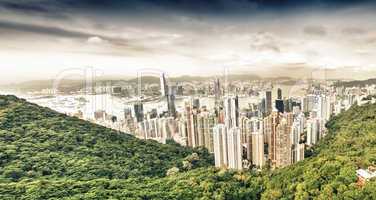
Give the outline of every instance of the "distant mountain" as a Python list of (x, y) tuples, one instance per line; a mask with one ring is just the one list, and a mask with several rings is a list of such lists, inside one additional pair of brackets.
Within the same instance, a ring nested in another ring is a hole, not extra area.
[(213, 158), (203, 150), (186, 148), (173, 144), (162, 145), (152, 141), (146, 141), (71, 117), (28, 103), (13, 96), (0, 96), (0, 199), (188, 199), (261, 199), (265, 200), (294, 199), (376, 199), (376, 180), (370, 180), (362, 188), (356, 184), (357, 179), (355, 171), (359, 168), (365, 168), (376, 165), (376, 104), (354, 106), (347, 111), (331, 119), (327, 125), (328, 133), (310, 153), (308, 158), (288, 167), (272, 171), (264, 170), (260, 172), (250, 171), (237, 171), (212, 168)]
[[(108, 84), (115, 86), (122, 86), (128, 84), (138, 84), (140, 80), (142, 84), (160, 84), (160, 78), (155, 76), (144, 76), (139, 79), (138, 77), (123, 77), (123, 79), (119, 76), (108, 76), (100, 78), (94, 81), (93, 85), (107, 86)], [(4, 85), (0, 85), (0, 89), (17, 90), (22, 92), (37, 91), (44, 89), (53, 87), (53, 80), (37, 80), (33, 81), (29, 81), (20, 83)], [(249, 74), (231, 74), (226, 77), (228, 81), (248, 81), (261, 80), (282, 83), (280, 84), (292, 85), (296, 83), (295, 79), (288, 77), (260, 77), (255, 75)], [(68, 92), (77, 91), (87, 86), (85, 80), (69, 79), (63, 79), (59, 84), (59, 90), (63, 92)], [(166, 77), (168, 81), (173, 83), (182, 82), (207, 81), (212, 80), (218, 77), (221, 81), (225, 81), (225, 77), (221, 76), (181, 76), (177, 77)]]
[[(106, 76), (96, 80), (91, 84), (106, 86), (109, 82), (112, 85), (137, 84), (141, 79), (141, 83), (146, 84), (159, 84), (160, 82), (159, 77), (153, 76), (144, 76), (140, 79), (137, 77), (131, 77), (111, 76)], [(53, 86), (54, 80), (33, 80), (35, 81), (30, 81), (12, 84), (0, 85), (0, 89), (14, 90), (18, 90), (22, 92), (37, 91), (44, 89), (51, 89)], [(59, 91), (66, 92), (77, 91), (87, 86), (85, 80), (73, 79), (62, 79), (59, 84)], [(168, 81), (173, 82), (181, 82), (204, 81), (216, 78), (213, 76), (204, 77), (198, 76), (180, 76), (178, 77), (174, 77), (168, 78)], [(229, 75), (228, 78), (229, 81), (233, 81), (238, 80), (242, 81), (253, 80), (260, 80), (260, 77), (252, 75)], [(222, 79), (224, 77), (218, 77)]]
[[(184, 82), (203, 81), (213, 80), (216, 78), (220, 78), (218, 79), (222, 80), (226, 79), (222, 76), (179, 76), (177, 77), (166, 77), (168, 81), (173, 82)], [(238, 74), (232, 74), (227, 76), (228, 81), (234, 81), (238, 80), (239, 81), (243, 81), (260, 80), (261, 78), (257, 76), (253, 75), (249, 75), (245, 74), (246, 75)], [(159, 77), (150, 76), (146, 76), (141, 78), (142, 83), (160, 83), (160, 81)], [(137, 83), (139, 79), (138, 78), (134, 78), (127, 81), (130, 82)]]
[(336, 86), (353, 87), (363, 87), (367, 85), (369, 85), (376, 84), (376, 78), (372, 78), (374, 79), (361, 80), (347, 81), (339, 81), (335, 83)]
[[(53, 88), (54, 80), (36, 80), (32, 81), (28, 81), (14, 84), (0, 85), (1, 90), (2, 89), (13, 90), (17, 90), (23, 92), (28, 92), (39, 91), (43, 89), (51, 89)], [(67, 92), (71, 91), (75, 91), (85, 87), (85, 82), (82, 80), (64, 79), (60, 81), (59, 85), (59, 89), (62, 91), (67, 91)]]
[(160, 84), (160, 79), (159, 77), (151, 76), (142, 76), (144, 77), (137, 78), (133, 78), (126, 81), (128, 83), (138, 84), (140, 80), (141, 82), (141, 84)]

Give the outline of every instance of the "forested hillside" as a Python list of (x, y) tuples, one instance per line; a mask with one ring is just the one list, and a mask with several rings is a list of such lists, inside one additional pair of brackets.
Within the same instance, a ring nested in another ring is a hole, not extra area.
[[(148, 140), (140, 140), (130, 135), (122, 133), (83, 121), (79, 119), (60, 114), (49, 109), (28, 103), (13, 96), (0, 96), (0, 177), (3, 182), (42, 178), (46, 179), (67, 178), (77, 180), (89, 180), (98, 178), (119, 179), (144, 176), (151, 177), (159, 177), (164, 176), (169, 168), (182, 166), (184, 161), (194, 156), (193, 167), (212, 165), (212, 156), (208, 154), (206, 150), (185, 148), (173, 143), (164, 145)], [(194, 153), (198, 153), (198, 157)]]
[(376, 164), (376, 105), (354, 106), (348, 111), (334, 118), (328, 123), (329, 133), (314, 150), (312, 157), (289, 167), (273, 171), (251, 172), (239, 172), (216, 169), (210, 166), (213, 158), (206, 151), (189, 149), (172, 144), (164, 145), (149, 141), (142, 141), (128, 135), (118, 133), (114, 131), (54, 112), (46, 108), (42, 108), (11, 96), (1, 96), (0, 101), (0, 163), (0, 199), (266, 199), (376, 199), (376, 180), (370, 181), (362, 188), (356, 186), (356, 169)]

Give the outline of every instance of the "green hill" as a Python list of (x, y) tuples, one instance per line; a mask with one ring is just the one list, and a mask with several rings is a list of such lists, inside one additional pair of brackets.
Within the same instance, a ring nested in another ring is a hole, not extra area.
[[(149, 141), (141, 141), (133, 137), (126, 135), (70, 117), (45, 109), (10, 96), (0, 98), (0, 130), (1, 165), (0, 199), (262, 199), (266, 200), (275, 199), (376, 199), (376, 180), (370, 181), (362, 188), (357, 187), (355, 169), (376, 164), (376, 105), (356, 106), (334, 118), (327, 125), (330, 132), (313, 151), (313, 156), (303, 161), (285, 168), (273, 171), (251, 172), (240, 172), (221, 170), (210, 167), (213, 158), (202, 150), (183, 148), (173, 144), (164, 145)], [(172, 172), (167, 170), (175, 166), (181, 171)], [(190, 171), (187, 167), (186, 162), (195, 164)], [(198, 157), (193, 152), (198, 152)]]
[(120, 179), (143, 176), (152, 177), (159, 177), (164, 176), (169, 168), (182, 165), (182, 161), (193, 153), (197, 153), (200, 159), (195, 160), (194, 166), (206, 166), (211, 165), (213, 158), (205, 150), (184, 148), (172, 143), (164, 145), (148, 140), (140, 140), (130, 135), (122, 133), (75, 118), (60, 114), (49, 109), (32, 104), (12, 96), (0, 96), (0, 177), (3, 181), (18, 181), (26, 179), (34, 179), (43, 178), (47, 179), (66, 178), (78, 180), (89, 180), (97, 178)]

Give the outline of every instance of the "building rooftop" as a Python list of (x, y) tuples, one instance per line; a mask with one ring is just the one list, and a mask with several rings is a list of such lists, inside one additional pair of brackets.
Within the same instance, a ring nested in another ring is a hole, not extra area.
[(358, 169), (356, 172), (358, 177), (361, 177), (367, 180), (371, 179), (375, 177), (376, 177), (376, 172), (372, 172), (368, 170), (362, 169)]

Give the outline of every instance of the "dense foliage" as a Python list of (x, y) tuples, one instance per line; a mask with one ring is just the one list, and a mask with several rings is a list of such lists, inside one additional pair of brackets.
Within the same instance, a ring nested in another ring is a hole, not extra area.
[(213, 158), (205, 150), (184, 148), (176, 144), (162, 145), (154, 141), (146, 140), (140, 140), (130, 135), (118, 132), (75, 118), (60, 114), (49, 109), (37, 106), (18, 99), (13, 96), (0, 96), (0, 177), (3, 181), (17, 181), (25, 179), (50, 178), (69, 178), (79, 180), (86, 180), (98, 178), (119, 179), (142, 176), (157, 177), (165, 176), (168, 169), (175, 166), (180, 167), (187, 156), (191, 156), (195, 152), (199, 157), (192, 161), (195, 167), (211, 165)]
[(193, 150), (173, 144), (163, 145), (150, 141), (141, 141), (133, 137), (115, 132), (105, 128), (59, 114), (47, 109), (30, 104), (11, 96), (0, 98), (0, 133), (1, 163), (0, 199), (266, 199), (376, 199), (376, 180), (371, 181), (361, 188), (356, 185), (356, 169), (376, 164), (376, 105), (355, 106), (331, 120), (328, 124), (328, 134), (313, 151), (312, 157), (291, 166), (273, 171), (251, 172), (239, 172), (217, 169), (207, 166), (212, 164), (212, 157), (202, 150)]

